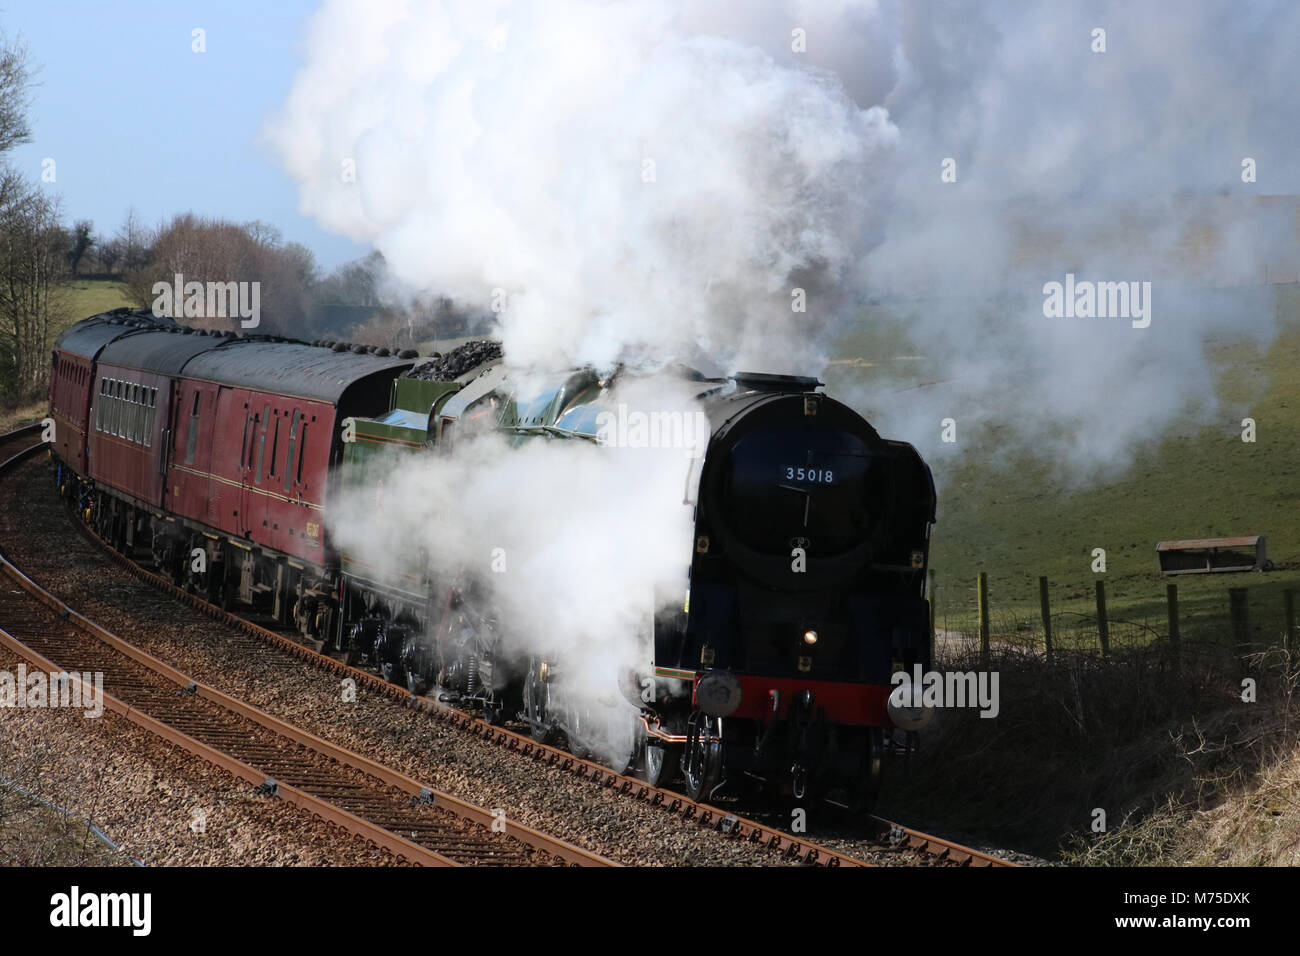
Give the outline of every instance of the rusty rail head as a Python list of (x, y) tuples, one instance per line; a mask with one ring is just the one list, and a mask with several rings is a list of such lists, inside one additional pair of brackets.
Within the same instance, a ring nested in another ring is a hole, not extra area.
[[(127, 642), (88, 619), (29, 578), (1, 553), (0, 571), (55, 614), (154, 673), (270, 731), (421, 800), (431, 802), (472, 825), (492, 828), (498, 818), (488, 811), (441, 790), (423, 785), (410, 777), (292, 725), (216, 689), (195, 681), (174, 667)], [(342, 826), (414, 862), (430, 865), (459, 865), (446, 858), (299, 789), (280, 782), (276, 790), (289, 801), (304, 806), (323, 819)], [(265, 777), (260, 771), (135, 709), (105, 692), (104, 697), (108, 707), (159, 736), (236, 775), (260, 785)], [(504, 833), (544, 854), (577, 866), (617, 866), (610, 860), (506, 818)], [(0, 629), (0, 643), (48, 672), (62, 672), (61, 668)], [(38, 442), (0, 463), (1, 475), (45, 446)], [(40, 429), (39, 424), (0, 436), (0, 441)]]
[[(282, 782), (276, 782), (275, 795), (312, 813), (323, 820), (361, 836), (369, 842), (419, 865), (456, 867), (462, 865), (315, 796)], [(105, 707), (162, 739), (251, 784), (260, 785), (267, 780), (263, 772), (156, 719), (135, 709), (111, 694), (101, 692)], [(0, 644), (37, 668), (50, 674), (67, 674), (70, 681), (80, 686), (83, 682), (75, 672), (69, 672), (28, 647), (0, 627)]]
[[(354, 769), (369, 775), (412, 796), (428, 800), (473, 824), (490, 827), (498, 820), (493, 814), (443, 791), (424, 785), (410, 777), (301, 729), (190, 677), (172, 666), (125, 641), (80, 614), (26, 576), (1, 553), (0, 570), (47, 607), (128, 658), (181, 687), (272, 732)], [(578, 866), (606, 866), (616, 865), (602, 857), (518, 823), (506, 819), (504, 833), (533, 848)]]
[(990, 855), (966, 846), (918, 831), (873, 814), (869, 819), (880, 829), (891, 834), (896, 842), (905, 842), (910, 849), (923, 852), (938, 859), (973, 868), (1018, 867), (1016, 863)]

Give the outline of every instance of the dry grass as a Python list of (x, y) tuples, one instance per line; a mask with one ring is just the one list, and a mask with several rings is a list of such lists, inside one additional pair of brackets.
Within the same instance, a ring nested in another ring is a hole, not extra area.
[(12, 407), (0, 410), (0, 434), (42, 419), (48, 414), (48, 401), (43, 398)]
[[(5, 776), (0, 776), (0, 866), (132, 866), (130, 857), (108, 844), (94, 829), (90, 819), (62, 809), (62, 805), (72, 806), (81, 800), (71, 789), (61, 785), (57, 765), (63, 748), (55, 737), (43, 737), (33, 746), (26, 747), (6, 761)], [(90, 788), (89, 812), (93, 817), (98, 811), (102, 780)], [(14, 729), (10, 714), (0, 710), (6, 735)]]
[[(1004, 846), (1087, 866), (1240, 862), (1295, 862), (1300, 825), (1291, 809), (1300, 798), (1295, 669), (1280, 652), (1243, 661), (1225, 645), (1183, 645), (1177, 652), (1164, 643), (1118, 649), (1108, 661), (1092, 653), (1060, 652), (1049, 665), (1036, 650), (1009, 644), (994, 645), (989, 665), (1000, 677), (1001, 713), (989, 720), (972, 710), (943, 710), (923, 738), (922, 751), (888, 786), (886, 810), (905, 811)], [(945, 649), (944, 670), (979, 670), (978, 652), (959, 645)], [(1257, 703), (1242, 702), (1241, 679), (1248, 674), (1257, 681)], [(1106, 832), (1092, 832), (1097, 810), (1105, 811)]]
[(1251, 660), (1251, 671), (1269, 674), (1256, 703), (1236, 705), (1170, 732), (1170, 748), (1191, 772), (1183, 787), (1152, 795), (1148, 803), (1131, 808), (1120, 825), (1101, 835), (1077, 834), (1067, 843), (1066, 859), (1084, 865), (1299, 865), (1300, 859), (1300, 715), (1296, 709), (1297, 667), (1292, 656), (1278, 651)]
[(0, 866), (129, 866), (133, 863), (126, 855), (116, 851), (95, 834), (89, 822), (50, 806), (0, 782)]

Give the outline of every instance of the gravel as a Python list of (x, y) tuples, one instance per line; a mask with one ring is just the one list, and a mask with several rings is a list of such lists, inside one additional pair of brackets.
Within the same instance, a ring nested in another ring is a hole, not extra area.
[[(245, 782), (165, 742), (110, 711), (90, 720), (80, 710), (0, 708), (0, 775), (28, 791), (98, 826), (119, 848), (117, 863), (172, 866), (305, 865), (386, 866), (405, 862), (279, 799), (262, 795)], [(0, 819), (0, 843), (19, 856), (42, 852), (25, 833), (26, 846), (10, 846), (5, 831), (8, 819)], [(0, 668), (14, 673), (21, 659), (0, 648)], [(101, 866), (106, 861), (97, 854), (91, 862)]]
[(503, 808), (512, 819), (623, 863), (633, 865), (772, 865), (782, 863), (768, 850), (704, 829), (694, 823), (507, 751), (358, 687), (355, 702), (344, 702), (341, 681), (239, 633), (186, 606), (173, 602), (112, 564), (74, 530), (71, 515), (60, 505), (43, 462), (24, 465), (0, 486), (0, 493), (24, 501), (23, 514), (11, 506), (0, 512), (0, 547), (30, 576), (96, 622), (201, 681), (327, 739), (401, 771), (432, 786), (489, 809)]

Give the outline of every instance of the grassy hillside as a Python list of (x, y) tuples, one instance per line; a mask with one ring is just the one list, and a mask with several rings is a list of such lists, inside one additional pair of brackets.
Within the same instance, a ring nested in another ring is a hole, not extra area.
[[(51, 332), (51, 341), (67, 327), (91, 315), (130, 304), (125, 292), (124, 285), (121, 281), (78, 279), (63, 284), (55, 294), (53, 305), (58, 318)], [(12, 397), (0, 402), (0, 431), (5, 431), (40, 418), (46, 413), (46, 401), (42, 396)], [(7, 396), (11, 390), (7, 388), (3, 390)]]
[(126, 294), (124, 283), (119, 281), (78, 279), (67, 282), (63, 288), (66, 317), (69, 325), (92, 315), (120, 307), (132, 305)]
[[(1257, 442), (1242, 443), (1239, 428), (1185, 426), (1172, 428), (1136, 458), (1124, 475), (1074, 491), (1054, 480), (1050, 461), (982, 456), (979, 442), (967, 442), (960, 457), (934, 465), (941, 488), (939, 518), (933, 536), (932, 565), (937, 575), (936, 608), (939, 627), (967, 631), (975, 628), (975, 578), (981, 570), (989, 574), (991, 618), (995, 636), (1041, 640), (1037, 576), (1049, 576), (1053, 611), (1062, 642), (1095, 646), (1095, 575), (1091, 569), (1093, 547), (1106, 549), (1106, 584), (1113, 642), (1145, 642), (1166, 634), (1165, 584), (1178, 583), (1183, 636), (1190, 639), (1221, 637), (1227, 632), (1228, 588), (1248, 586), (1252, 625), (1257, 639), (1275, 641), (1282, 631), (1282, 589), (1300, 589), (1300, 342), (1300, 298), (1294, 286), (1279, 288), (1279, 336), (1265, 352), (1231, 340), (1206, 344), (1223, 373), (1213, 386), (1220, 397), (1258, 422)], [(1273, 573), (1163, 576), (1157, 569), (1155, 546), (1160, 540), (1266, 534), (1269, 555), (1278, 567)], [(830, 383), (870, 382), (889, 390), (927, 381), (927, 363), (909, 358), (879, 361), (875, 366), (849, 361), (834, 365)], [(861, 332), (841, 348), (843, 357), (902, 356), (915, 348), (896, 338), (865, 342)]]

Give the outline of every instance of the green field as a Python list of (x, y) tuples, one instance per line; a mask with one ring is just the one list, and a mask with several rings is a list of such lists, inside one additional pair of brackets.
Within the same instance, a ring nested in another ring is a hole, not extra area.
[(133, 305), (126, 295), (125, 285), (121, 281), (76, 279), (68, 282), (62, 287), (64, 314), (67, 320), (65, 325), (70, 325), (90, 316), (120, 307)]
[[(1279, 335), (1266, 350), (1229, 340), (1206, 344), (1220, 375), (1214, 386), (1234, 420), (1214, 427), (1175, 426), (1159, 437), (1119, 476), (1072, 491), (1056, 478), (1049, 461), (981, 453), (989, 445), (967, 438), (958, 456), (935, 463), (940, 515), (933, 534), (931, 565), (936, 574), (936, 626), (969, 633), (976, 629), (975, 580), (981, 570), (989, 576), (991, 629), (995, 639), (1042, 640), (1037, 577), (1048, 575), (1058, 643), (1096, 647), (1095, 580), (1104, 578), (1114, 645), (1167, 636), (1165, 585), (1178, 584), (1181, 628), (1184, 639), (1222, 640), (1228, 632), (1228, 588), (1248, 587), (1253, 639), (1274, 644), (1282, 633), (1282, 590), (1300, 587), (1300, 297), (1295, 286), (1278, 286)], [(1166, 576), (1158, 572), (1155, 545), (1162, 540), (1264, 533), (1275, 572)], [(834, 365), (827, 384), (865, 384), (891, 390), (934, 380), (937, 371), (923, 360)], [(862, 330), (840, 347), (844, 358), (915, 353), (918, 349), (895, 334), (884, 340)], [(1243, 443), (1237, 423), (1247, 415), (1258, 422), (1257, 442)], [(1098, 576), (1090, 570), (1095, 546), (1106, 550), (1107, 572)]]
[[(55, 316), (49, 344), (66, 328), (92, 315), (131, 304), (126, 294), (124, 285), (121, 281), (78, 279), (63, 283), (52, 296)], [(48, 410), (45, 397), (37, 397), (30, 400), (16, 399), (0, 402), (0, 431), (6, 431), (42, 418)]]

